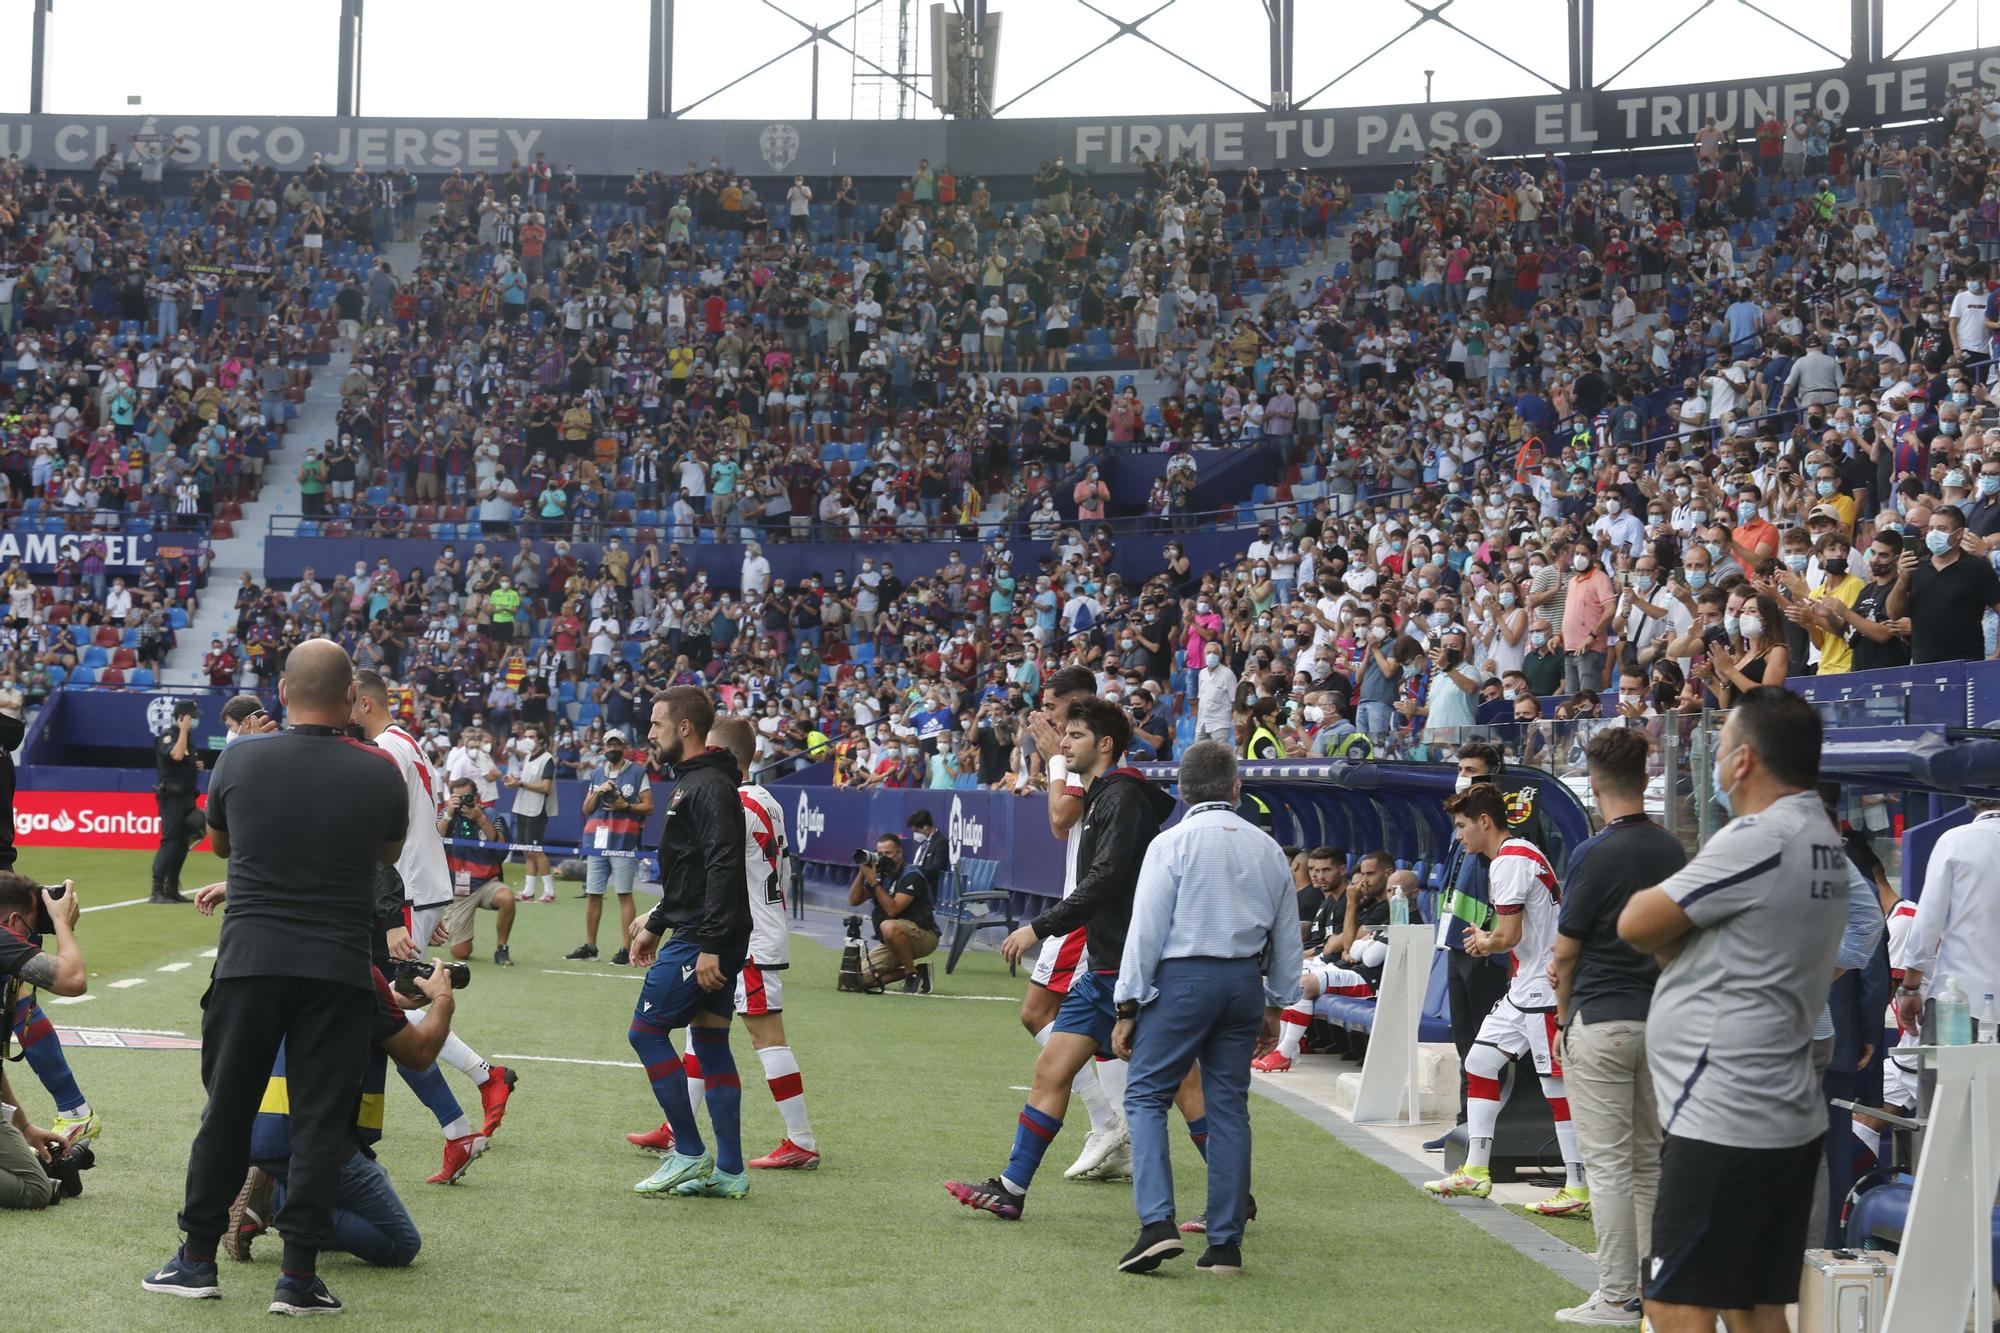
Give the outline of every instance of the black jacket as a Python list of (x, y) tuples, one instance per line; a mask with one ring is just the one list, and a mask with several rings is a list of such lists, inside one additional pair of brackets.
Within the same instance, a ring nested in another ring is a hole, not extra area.
[(1120, 767), (1092, 784), (1086, 796), (1083, 817), (1070, 836), (1079, 838), (1077, 886), (1070, 895), (1039, 915), (1032, 924), (1039, 938), (1059, 937), (1088, 924), (1088, 963), (1093, 971), (1116, 970), (1120, 965), (1140, 868), (1145, 852), (1176, 804), (1173, 798), (1132, 769)]
[(910, 863), (910, 868), (924, 875), (934, 901), (938, 898), (945, 876), (950, 868), (949, 842), (944, 829), (935, 829), (929, 839), (915, 847), (915, 854)]
[(674, 788), (666, 809), (659, 847), (662, 901), (648, 917), (648, 929), (663, 936), (671, 926), (674, 938), (696, 943), (703, 952), (716, 954), (726, 972), (739, 970), (747, 953), (751, 924), (746, 872), (746, 832), (738, 788), (743, 776), (730, 752), (711, 748), (701, 755), (674, 766)]

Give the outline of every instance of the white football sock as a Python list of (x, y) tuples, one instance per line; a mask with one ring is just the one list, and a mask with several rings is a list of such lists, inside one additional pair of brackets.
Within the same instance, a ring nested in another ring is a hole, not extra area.
[(757, 1049), (757, 1054), (763, 1066), (769, 1087), (786, 1124), (788, 1138), (798, 1147), (811, 1151), (816, 1147), (805, 1106), (800, 1068), (790, 1047), (782, 1045)]
[(476, 1085), (483, 1085), (490, 1079), (490, 1066), (455, 1033), (447, 1034), (439, 1054), (441, 1060), (471, 1077)]
[(1098, 1081), (1105, 1091), (1107, 1101), (1114, 1114), (1122, 1118), (1129, 1070), (1129, 1063), (1121, 1059), (1097, 1060), (1094, 1065)]
[(1288, 1059), (1297, 1058), (1311, 1017), (1305, 1010), (1288, 1008), (1281, 1011), (1278, 1051)]

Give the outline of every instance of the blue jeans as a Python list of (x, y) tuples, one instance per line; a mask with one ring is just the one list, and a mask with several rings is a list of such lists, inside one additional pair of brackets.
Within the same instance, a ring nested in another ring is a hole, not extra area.
[[(368, 1264), (385, 1267), (408, 1267), (421, 1249), (421, 1236), (380, 1162), (357, 1150), (342, 1168), (335, 1201), (334, 1236), (328, 1250), (346, 1252)], [(288, 1186), (281, 1178), (275, 1184), (274, 1205), (282, 1210)]]
[(1265, 1003), (1258, 959), (1178, 958), (1162, 960), (1155, 975), (1158, 997), (1139, 1011), (1124, 1107), (1131, 1137), (1135, 1204), (1142, 1226), (1175, 1218), (1167, 1129), (1167, 1110), (1189, 1068), (1198, 1061), (1208, 1123), (1207, 1239), (1210, 1245), (1240, 1244), (1250, 1183), (1251, 1141), (1248, 1107), (1250, 1066)]
[(1391, 703), (1383, 701), (1362, 701), (1356, 705), (1356, 724), (1358, 729), (1372, 738), (1378, 738), (1388, 735), (1392, 729), (1395, 715)]

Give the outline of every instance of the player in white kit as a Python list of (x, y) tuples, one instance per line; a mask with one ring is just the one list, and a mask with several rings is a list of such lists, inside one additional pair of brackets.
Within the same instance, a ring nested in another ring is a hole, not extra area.
[[(800, 1068), (787, 1041), (782, 1018), (782, 975), (789, 965), (789, 926), (786, 912), (791, 889), (783, 813), (774, 798), (759, 784), (747, 781), (739, 790), (746, 826), (746, 877), (750, 898), (752, 932), (748, 956), (736, 982), (735, 1011), (742, 1017), (786, 1126), (786, 1137), (770, 1154), (746, 1163), (753, 1169), (814, 1169), (821, 1162), (805, 1106)], [(735, 716), (719, 719), (709, 734), (710, 744), (731, 750), (745, 774), (752, 772), (756, 737), (748, 721)], [(635, 1145), (662, 1152), (672, 1150), (672, 1133), (664, 1123), (657, 1130), (626, 1136)], [(699, 1106), (705, 1084), (691, 1053), (682, 1059), (692, 1101)]]
[[(406, 929), (390, 932), (388, 949), (394, 958), (418, 958), (429, 944), (446, 942), (439, 933), (454, 895), (440, 827), (439, 795), (444, 785), (414, 737), (393, 721), (385, 682), (378, 673), (364, 668), (356, 672), (353, 720), (365, 737), (393, 759), (402, 775), (409, 805), (409, 828), (395, 867), (405, 885)], [(455, 1031), (446, 1038), (439, 1058), (472, 1078), (479, 1087), (483, 1113), (482, 1124), (474, 1128), (433, 1068), (422, 1074), (400, 1073), (438, 1119), (446, 1138), (445, 1167), (430, 1182), (454, 1183), (499, 1128), (518, 1075), (507, 1067), (487, 1064)]]
[(1559, 1150), (1568, 1171), (1568, 1182), (1555, 1196), (1529, 1206), (1548, 1216), (1586, 1212), (1590, 1201), (1555, 1049), (1556, 992), (1548, 974), (1557, 932), (1560, 902), (1556, 877), (1544, 854), (1530, 841), (1509, 837), (1505, 797), (1491, 784), (1477, 784), (1445, 802), (1457, 835), (1468, 853), (1486, 858), (1492, 915), (1490, 929), (1470, 929), (1466, 952), (1477, 955), (1510, 955), (1510, 986), (1485, 1018), (1466, 1061), (1468, 1153), (1462, 1168), (1424, 1186), (1435, 1195), (1489, 1197), (1492, 1142), (1502, 1104), (1500, 1078), (1509, 1062), (1525, 1054), (1531, 1057), (1553, 1116)]

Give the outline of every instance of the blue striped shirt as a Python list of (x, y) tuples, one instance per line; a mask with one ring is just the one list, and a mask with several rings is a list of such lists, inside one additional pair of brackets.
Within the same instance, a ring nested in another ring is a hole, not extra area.
[(1268, 1005), (1285, 1008), (1301, 999), (1303, 958), (1295, 887), (1286, 858), (1274, 839), (1221, 802), (1196, 805), (1172, 828), (1162, 831), (1149, 846), (1140, 870), (1115, 999), (1150, 1004), (1158, 995), (1154, 979), (1162, 958), (1268, 959), (1265, 988)]

